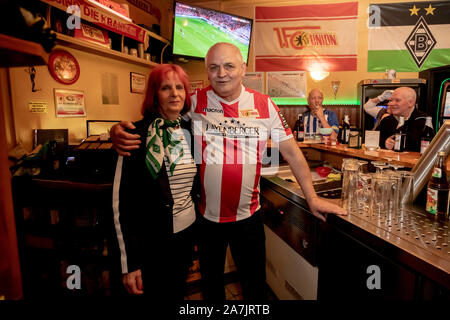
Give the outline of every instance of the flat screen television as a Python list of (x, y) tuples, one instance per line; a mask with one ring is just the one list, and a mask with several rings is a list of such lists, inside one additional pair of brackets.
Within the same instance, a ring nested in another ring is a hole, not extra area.
[(204, 58), (209, 48), (217, 42), (229, 42), (234, 44), (239, 48), (246, 64), (248, 60), (253, 20), (239, 16), (186, 4), (175, 1), (174, 8), (175, 13), (173, 27), (173, 54), (177, 56), (200, 58)]

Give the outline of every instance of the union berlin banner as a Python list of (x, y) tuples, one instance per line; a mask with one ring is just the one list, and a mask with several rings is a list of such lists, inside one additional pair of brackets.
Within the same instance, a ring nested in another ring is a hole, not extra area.
[(450, 64), (450, 1), (429, 1), (425, 2), (412, 2), (381, 4), (370, 4), (369, 9), (368, 59), (368, 72), (383, 72), (387, 69), (393, 69), (403, 72), (415, 72), (426, 69)]
[(77, 10), (73, 10), (80, 18), (86, 20), (113, 32), (118, 33), (144, 43), (145, 49), (148, 47), (148, 33), (145, 29), (119, 18), (113, 14), (111, 14), (92, 4), (85, 0), (40, 0), (59, 9), (66, 11), (69, 7), (76, 6)]
[(296, 71), (300, 70), (311, 71), (355, 71), (357, 67), (357, 28), (358, 2), (346, 2), (344, 3), (270, 7), (255, 6), (255, 71)]

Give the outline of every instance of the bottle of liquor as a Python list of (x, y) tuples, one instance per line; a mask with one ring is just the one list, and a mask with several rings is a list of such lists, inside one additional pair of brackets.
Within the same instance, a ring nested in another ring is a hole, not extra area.
[(421, 136), (421, 143), (420, 154), (422, 155), (425, 151), (429, 145), (433, 138), (434, 134), (434, 132), (432, 124), (432, 117), (426, 117), (426, 121), (424, 129)]
[(449, 196), (449, 184), (446, 176), (445, 153), (443, 150), (438, 153), (438, 158), (432, 172), (432, 175), (428, 184), (427, 191), (427, 195), (426, 210), (430, 216), (435, 219), (442, 220), (448, 220)]
[(343, 144), (343, 129), (344, 119), (343, 117), (339, 126), (339, 131), (337, 139), (340, 144)]
[(296, 131), (296, 137), (297, 141), (303, 142), (305, 137), (305, 133), (303, 119), (302, 114), (298, 114), (298, 118), (294, 126), (294, 131)]
[(404, 117), (400, 116), (398, 124), (395, 135), (394, 151), (401, 152), (403, 152), (405, 148), (406, 140), (406, 134), (405, 125), (404, 127), (405, 122)]
[(345, 115), (343, 120), (342, 123), (342, 129), (340, 132), (340, 137), (339, 142), (343, 144), (348, 144), (350, 135), (350, 120), (348, 115)]

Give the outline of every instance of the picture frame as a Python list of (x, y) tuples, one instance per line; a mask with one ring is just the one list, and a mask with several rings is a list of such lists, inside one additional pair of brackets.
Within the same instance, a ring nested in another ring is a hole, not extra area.
[(305, 71), (283, 71), (279, 72), (266, 72), (266, 86), (267, 94), (271, 97), (285, 97), (306, 98), (307, 90), (306, 86), (307, 84)]
[(130, 92), (135, 93), (142, 94), (145, 92), (146, 82), (146, 75), (134, 72), (130, 72)]
[(56, 89), (55, 87), (54, 91), (55, 105), (56, 117), (86, 117), (86, 113), (84, 92), (78, 90)]
[(194, 93), (198, 91), (199, 90), (203, 89), (203, 80), (193, 80), (189, 82), (189, 87), (190, 85), (189, 91), (190, 93)]

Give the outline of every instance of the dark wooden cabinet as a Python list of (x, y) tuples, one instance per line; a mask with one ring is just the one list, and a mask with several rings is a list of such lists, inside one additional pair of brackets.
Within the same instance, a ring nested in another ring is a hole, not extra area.
[[(24, 298), (47, 297), (93, 296), (109, 296), (122, 292), (120, 280), (120, 261), (116, 244), (112, 208), (112, 183), (85, 183), (57, 180), (33, 179), (29, 177), (18, 177), (13, 179), (13, 193), (23, 281)], [(79, 268), (79, 286), (72, 287), (77, 283), (72, 276), (77, 276), (71, 268)]]
[(351, 233), (336, 226), (332, 221), (339, 221), (334, 216), (329, 223), (323, 225), (319, 263), (318, 299), (333, 301), (343, 299), (348, 301), (359, 300), (443, 300), (448, 301), (450, 298), (448, 289), (429, 279), (424, 275), (417, 272), (406, 265), (399, 262), (398, 255), (403, 254), (394, 247), (375, 236), (369, 234)]

